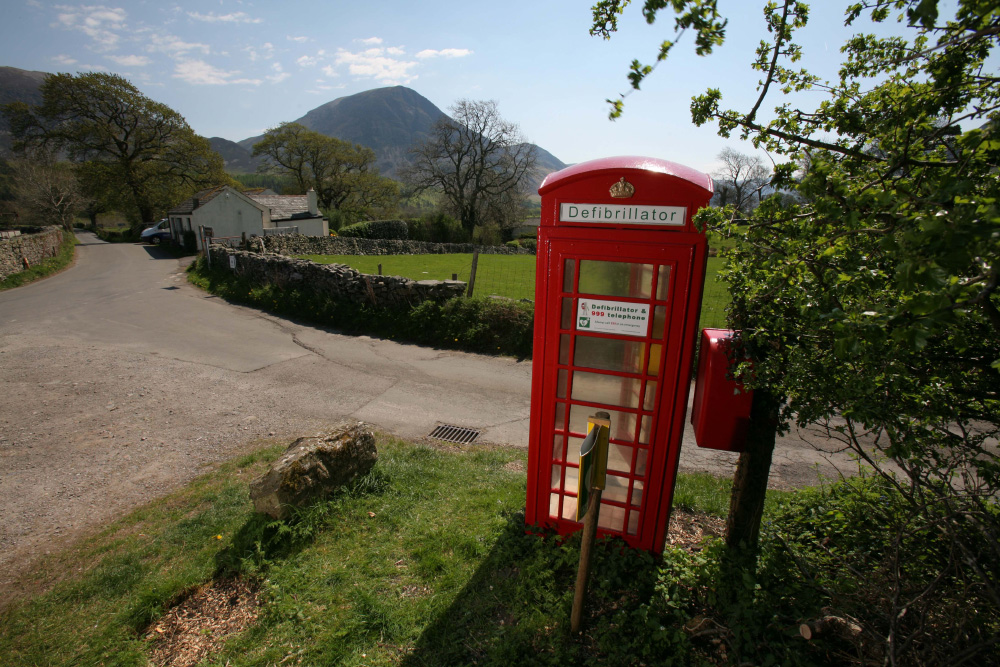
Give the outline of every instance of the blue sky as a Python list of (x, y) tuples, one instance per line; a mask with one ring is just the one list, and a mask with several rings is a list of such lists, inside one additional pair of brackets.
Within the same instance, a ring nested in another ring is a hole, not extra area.
[[(339, 2), (206, 0), (195, 2), (109, 0), (106, 5), (38, 0), (6, 0), (0, 32), (0, 65), (50, 72), (110, 71), (123, 75), (148, 96), (181, 112), (197, 133), (238, 141), (295, 118), (333, 99), (382, 86), (407, 85), (444, 110), (459, 99), (497, 99), (502, 115), (519, 124), (525, 136), (568, 164), (613, 155), (644, 155), (672, 160), (711, 173), (717, 166), (716, 156), (726, 145), (750, 153), (750, 145), (717, 137), (714, 126), (695, 127), (689, 119), (689, 99), (709, 86), (721, 88), (728, 106), (750, 109), (759, 76), (748, 67), (758, 42), (767, 36), (757, 0), (720, 0), (720, 9), (731, 19), (726, 44), (708, 59), (695, 57), (690, 34), (638, 92), (628, 98), (624, 118), (609, 122), (607, 99), (627, 90), (626, 71), (633, 57), (651, 62), (661, 41), (672, 36), (672, 16), (667, 10), (653, 27), (646, 24), (637, 5), (630, 7), (611, 41), (589, 36), (590, 3), (555, 0), (513, 0), (483, 3), (466, 0)], [(814, 1), (809, 26), (797, 40), (806, 48), (803, 65), (826, 77), (834, 77), (840, 60), (839, 47), (852, 31), (843, 27), (842, 2)]]

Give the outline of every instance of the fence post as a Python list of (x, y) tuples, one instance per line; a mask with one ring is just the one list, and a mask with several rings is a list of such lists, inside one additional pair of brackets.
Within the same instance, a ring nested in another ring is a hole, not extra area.
[(473, 296), (479, 253), (476, 249), (473, 254), (469, 283), (467, 293), (467, 297), (470, 298)]

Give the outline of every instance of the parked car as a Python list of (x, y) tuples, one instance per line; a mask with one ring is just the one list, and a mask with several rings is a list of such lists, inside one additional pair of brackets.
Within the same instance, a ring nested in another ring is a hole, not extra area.
[(158, 223), (144, 230), (140, 235), (140, 240), (146, 242), (157, 244), (164, 240), (170, 240), (171, 236), (168, 219), (163, 219)]

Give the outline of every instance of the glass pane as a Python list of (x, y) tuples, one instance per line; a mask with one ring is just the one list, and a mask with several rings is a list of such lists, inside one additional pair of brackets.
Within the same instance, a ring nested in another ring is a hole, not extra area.
[(557, 490), (561, 488), (561, 475), (562, 467), (558, 465), (553, 465), (552, 468), (550, 478), (550, 490)]
[[(608, 474), (607, 476), (606, 487), (603, 493), (604, 500), (626, 503), (628, 499), (628, 489), (629, 479)], [(606, 509), (602, 506), (602, 512)]]
[(580, 261), (579, 293), (608, 296), (620, 296), (642, 298), (651, 298), (653, 265), (592, 260), (584, 260)]
[(650, 381), (646, 383), (643, 405), (643, 410), (653, 410), (655, 405), (657, 384), (656, 381)]
[[(629, 378), (577, 371), (574, 374), (572, 393), (572, 400), (591, 402), (637, 409), (639, 400), (638, 393), (639, 381)], [(565, 391), (565, 384), (560, 382), (560, 388)], [(559, 393), (560, 398), (564, 397)]]
[(636, 476), (644, 476), (646, 471), (646, 467), (648, 455), (648, 451), (644, 449), (639, 449), (637, 453), (635, 470), (633, 474)]
[(557, 378), (557, 386), (556, 393), (558, 398), (566, 398), (566, 393), (568, 381), (568, 371), (562, 369), (558, 371)]
[(561, 325), (561, 329), (572, 329), (574, 313), (573, 298), (562, 298)]
[(549, 517), (555, 519), (559, 519), (559, 501), (560, 495), (556, 493), (550, 493), (550, 502)]
[[(665, 306), (657, 306), (654, 308), (653, 321), (653, 325), (652, 338), (661, 340), (664, 338), (665, 324), (665, 315), (666, 311)], [(564, 321), (565, 319), (565, 304), (564, 306)], [(567, 328), (564, 323), (563, 328)]]
[(632, 495), (631, 500), (631, 504), (637, 507), (641, 505), (643, 493), (644, 483), (638, 480), (634, 482)]
[[(604, 409), (609, 415), (611, 423), (611, 439), (630, 442), (634, 441), (637, 415), (620, 411)], [(587, 419), (600, 409), (594, 407), (574, 405), (571, 404), (569, 410), (570, 414), (569, 425), (569, 430), (577, 433), (586, 434)]]
[(660, 266), (659, 269), (658, 284), (656, 294), (656, 299), (665, 301), (669, 299), (669, 286), (671, 267), (669, 266)]
[(628, 528), (628, 534), (632, 536), (637, 535), (639, 515), (637, 512), (633, 511), (629, 513)]
[(583, 441), (583, 438), (569, 437), (567, 439), (567, 446), (566, 461), (573, 463), (578, 463), (579, 461), (580, 453)]
[(608, 464), (607, 469), (627, 473), (631, 472), (633, 447), (611, 444), (609, 448)]
[(574, 277), (575, 269), (575, 259), (567, 259), (564, 263), (564, 276), (563, 291), (569, 293), (573, 292)]
[(652, 344), (650, 350), (649, 360), (647, 368), (647, 374), (654, 376), (658, 376), (662, 351), (662, 346), (657, 344)]
[(567, 406), (563, 403), (556, 403), (555, 408), (555, 416), (554, 429), (559, 430), (566, 430), (566, 420)]
[(598, 522), (599, 527), (618, 532), (623, 532), (625, 516), (625, 509), (616, 506), (606, 505), (602, 503), (599, 521)]
[(566, 334), (560, 335), (559, 358), (559, 364), (564, 365), (569, 365), (570, 336)]
[(555, 461), (564, 461), (564, 437), (560, 435), (556, 435), (553, 441), (552, 460)]
[(644, 416), (641, 421), (641, 425), (639, 437), (639, 442), (642, 444), (650, 444), (651, 422), (651, 416)]
[(576, 520), (577, 498), (566, 496), (563, 501), (563, 507), (562, 518), (575, 521)]
[[(567, 467), (565, 470), (565, 482), (563, 490), (567, 492), (576, 493), (578, 489), (578, 469)], [(564, 506), (567, 504), (565, 501)], [(574, 503), (574, 509), (575, 507), (575, 501)]]
[(640, 342), (582, 336), (577, 336), (574, 354), (574, 365), (604, 370), (634, 373), (640, 372), (645, 343)]

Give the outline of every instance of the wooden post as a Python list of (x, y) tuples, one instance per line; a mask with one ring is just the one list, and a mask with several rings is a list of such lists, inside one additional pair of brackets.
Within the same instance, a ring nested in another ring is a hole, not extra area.
[(467, 297), (470, 298), (473, 296), (479, 254), (478, 250), (475, 250), (473, 256), (469, 282), (467, 292)]
[[(590, 424), (588, 435), (594, 432), (595, 440), (590, 450), (595, 457), (589, 467), (594, 472), (584, 476), (584, 458), (581, 457), (579, 484), (587, 484), (587, 506), (583, 521), (580, 558), (571, 614), (571, 634), (575, 636), (581, 631), (590, 571), (591, 557), (596, 538), (603, 489), (606, 483), (606, 473), (610, 428), (609, 413), (601, 411), (587, 420)], [(578, 492), (578, 503), (585, 495)], [(584, 448), (589, 443), (585, 439)]]
[(382, 274), (382, 264), (380, 263), (379, 262), (377, 271), (379, 276), (383, 275)]
[(726, 534), (727, 549), (734, 555), (753, 556), (757, 549), (764, 502), (775, 443), (780, 406), (781, 402), (768, 391), (758, 389), (754, 392), (745, 450), (740, 454), (737, 470), (734, 476)]
[(592, 489), (590, 501), (585, 517), (581, 546), (580, 559), (571, 615), (571, 633), (576, 636), (581, 630), (587, 585), (589, 580), (591, 555), (596, 539), (596, 531), (599, 518), (599, 511), (602, 494), (602, 489)]
[(453, 273), (452, 275), (452, 279), (453, 281), (457, 281), (458, 277), (458, 275), (457, 273)]

